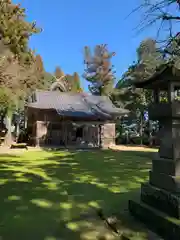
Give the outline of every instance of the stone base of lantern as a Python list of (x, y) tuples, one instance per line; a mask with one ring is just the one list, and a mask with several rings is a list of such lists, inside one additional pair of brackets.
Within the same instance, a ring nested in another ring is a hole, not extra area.
[(151, 184), (157, 187), (168, 191), (172, 193), (179, 194), (180, 194), (180, 180), (179, 176), (173, 176), (162, 173), (159, 173), (151, 171), (150, 172), (149, 176), (150, 180), (149, 179), (150, 183)]
[(154, 186), (149, 183), (144, 183), (141, 187), (141, 197), (140, 201), (136, 201), (130, 200), (129, 203), (129, 209), (132, 215), (136, 217), (154, 231), (161, 236), (166, 239), (180, 240), (180, 195), (176, 194)]
[(142, 184), (141, 189), (141, 201), (146, 204), (159, 210), (167, 214), (171, 217), (174, 217), (180, 219), (180, 196), (176, 195), (178, 194), (173, 194), (167, 191), (154, 186), (148, 183), (144, 183), (146, 184)]
[(180, 240), (180, 167), (179, 160), (163, 158), (157, 155), (152, 161), (152, 171), (149, 172), (149, 182), (141, 185), (141, 197), (139, 202), (129, 200), (129, 209), (131, 213), (145, 224), (154, 231), (166, 239)]
[[(162, 65), (162, 69), (158, 71), (146, 81), (134, 83), (136, 88), (152, 89), (154, 94), (154, 102), (148, 107), (149, 119), (159, 121), (161, 127), (159, 132), (160, 142), (160, 147), (158, 152), (152, 162), (152, 170), (149, 175), (149, 183), (142, 185), (140, 202), (129, 201), (129, 209), (131, 213), (145, 223), (165, 239), (180, 240), (180, 147), (180, 102), (175, 100), (175, 91), (180, 88), (179, 77), (174, 64), (169, 64), (165, 65)], [(167, 102), (160, 102), (161, 91), (165, 91), (167, 94)]]
[(178, 240), (180, 239), (180, 220), (176, 219), (177, 218), (172, 218), (154, 208), (153, 208), (146, 204), (140, 201), (136, 201), (130, 200), (129, 203), (129, 209), (132, 215), (139, 219), (139, 220), (145, 224), (155, 232), (161, 236), (165, 239), (169, 239)]

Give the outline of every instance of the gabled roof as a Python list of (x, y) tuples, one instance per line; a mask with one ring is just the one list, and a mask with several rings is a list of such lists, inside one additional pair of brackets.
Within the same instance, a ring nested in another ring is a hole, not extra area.
[(62, 116), (77, 117), (83, 117), (81, 118), (88, 117), (107, 118), (107, 119), (116, 117), (127, 114), (130, 111), (123, 109), (117, 108), (114, 106), (109, 98), (104, 96), (97, 96), (81, 93), (72, 93), (68, 92), (64, 93), (57, 91), (39, 91), (39, 90), (35, 92), (35, 101), (28, 104), (28, 107), (32, 108), (43, 109), (52, 109), (56, 110), (58, 114)]

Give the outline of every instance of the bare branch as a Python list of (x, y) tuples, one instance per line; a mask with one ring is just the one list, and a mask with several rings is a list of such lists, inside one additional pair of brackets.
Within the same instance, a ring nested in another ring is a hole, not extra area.
[[(136, 11), (144, 9), (144, 13), (142, 15), (142, 19), (138, 25), (134, 30), (136, 30), (136, 34), (138, 34), (145, 30), (148, 27), (150, 27), (155, 24), (159, 24), (157, 31), (157, 35), (156, 40), (160, 45), (161, 43), (161, 47), (165, 48), (173, 43), (176, 37), (177, 40), (177, 38), (174, 26), (175, 23), (180, 21), (180, 17), (178, 13), (173, 11), (171, 7), (169, 6), (173, 5), (176, 6), (176, 4), (179, 8), (178, 11), (180, 11), (180, 1), (174, 0), (161, 0), (151, 1), (153, 0), (146, 1), (144, 0), (144, 3), (139, 6), (140, 7), (135, 8), (132, 12), (136, 12)], [(167, 33), (167, 38), (165, 37), (167, 39), (158, 39), (162, 36), (161, 33), (163, 31), (167, 31), (165, 30), (169, 31)], [(168, 27), (166, 30), (164, 27), (164, 23), (168, 23)], [(175, 45), (180, 45), (180, 42)]]
[(179, 16), (177, 16), (167, 15), (163, 15), (162, 18), (162, 20), (178, 20), (179, 22), (180, 18)]

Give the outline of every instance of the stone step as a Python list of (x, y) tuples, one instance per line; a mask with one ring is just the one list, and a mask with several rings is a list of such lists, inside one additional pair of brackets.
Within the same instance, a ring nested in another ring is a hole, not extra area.
[(170, 216), (173, 217), (180, 219), (180, 196), (173, 194), (172, 193), (156, 187), (148, 183), (143, 183), (141, 186), (141, 200), (145, 203), (155, 208), (160, 210), (160, 211), (164, 212)]
[(145, 204), (140, 201), (136, 201), (130, 200), (129, 203), (129, 210), (133, 216), (140, 220), (142, 222), (153, 231), (160, 235), (162, 237), (166, 240), (179, 240), (180, 238), (180, 220), (173, 218), (169, 217), (168, 215), (161, 212)]
[(180, 194), (180, 176), (173, 176), (161, 173), (150, 171), (149, 174), (149, 180), (150, 184), (151, 184), (157, 187), (165, 190), (176, 194)]
[(162, 173), (173, 176), (177, 176), (180, 175), (180, 165), (173, 159), (169, 159), (161, 158), (156, 155), (156, 158), (152, 159), (152, 172)]

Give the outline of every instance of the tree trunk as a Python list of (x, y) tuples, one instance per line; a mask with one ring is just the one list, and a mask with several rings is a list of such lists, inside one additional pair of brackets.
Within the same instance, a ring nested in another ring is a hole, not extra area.
[(10, 111), (8, 111), (6, 117), (6, 124), (7, 132), (5, 138), (4, 143), (6, 146), (10, 146), (12, 143), (12, 135), (11, 131), (12, 117), (12, 112)]

